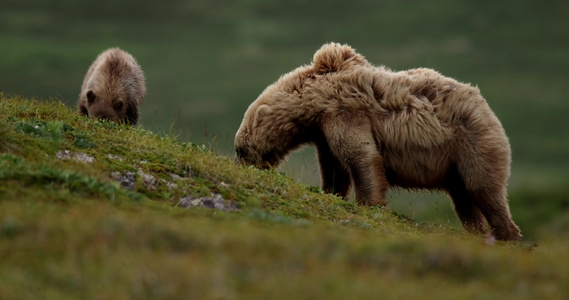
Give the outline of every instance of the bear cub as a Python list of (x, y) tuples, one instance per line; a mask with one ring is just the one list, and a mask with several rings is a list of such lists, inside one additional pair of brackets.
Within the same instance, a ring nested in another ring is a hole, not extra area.
[(91, 118), (99, 118), (121, 123), (126, 123), (132, 125), (136, 125), (139, 117), (139, 107), (146, 93), (145, 78), (142, 69), (132, 55), (118, 48), (111, 48), (101, 53), (89, 68), (83, 82), (78, 102), (78, 108), (81, 115), (85, 115)]
[(508, 139), (501, 124), (477, 88), (444, 76), (431, 69), (422, 68), (396, 72), (382, 66), (374, 66), (349, 46), (331, 43), (323, 45), (314, 55), (312, 64), (297, 68), (266, 88), (248, 108), (235, 137), (235, 149), (238, 162), (263, 168), (276, 167), (293, 150), (305, 144), (316, 146), (324, 191), (346, 197), (353, 185), (357, 203), (371, 205), (386, 205), (386, 193), (389, 188), (425, 189), (445, 191), (451, 198), (454, 208), (465, 229), (472, 232), (490, 234), (501, 240), (521, 240), (519, 227), (513, 222), (509, 209), (506, 186), (510, 173), (511, 152)]

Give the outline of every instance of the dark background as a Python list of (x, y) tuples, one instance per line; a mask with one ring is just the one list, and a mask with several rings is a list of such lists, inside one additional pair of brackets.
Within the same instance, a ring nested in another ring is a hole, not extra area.
[[(138, 60), (146, 74), (148, 94), (142, 106), (141, 126), (162, 134), (176, 135), (181, 139), (207, 145), (223, 155), (233, 156), (233, 138), (247, 107), (265, 87), (273, 82), (282, 74), (311, 61), (313, 53), (324, 43), (332, 41), (349, 44), (373, 63), (397, 70), (419, 67), (433, 68), (446, 75), (478, 86), (502, 122), (511, 141), (513, 153), (512, 175), (509, 188), (512, 213), (526, 235), (532, 236), (544, 231), (569, 230), (569, 160), (567, 74), (569, 67), (569, 1), (508, 1), (494, 2), (468, 1), (212, 1), (136, 1), (132, 0), (94, 1), (0, 0), (0, 89), (6, 93), (41, 99), (55, 98), (75, 107), (82, 80), (89, 66), (99, 53), (108, 48), (117, 46), (129, 52)], [(391, 208), (420, 221), (435, 221), (456, 226), (457, 221), (444, 194), (391, 192)], [(319, 175), (313, 151), (305, 150), (295, 154), (281, 169), (298, 180), (313, 185), (319, 185)]]

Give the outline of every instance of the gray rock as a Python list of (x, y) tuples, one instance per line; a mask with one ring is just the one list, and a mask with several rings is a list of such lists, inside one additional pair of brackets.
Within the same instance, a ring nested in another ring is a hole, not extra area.
[(215, 194), (210, 197), (206, 197), (196, 198), (189, 196), (181, 198), (177, 205), (178, 206), (187, 208), (198, 207), (202, 207), (214, 209), (218, 209), (224, 211), (232, 211), (239, 210), (235, 202), (230, 201), (226, 200), (219, 194)]
[(136, 178), (135, 173), (131, 171), (123, 172), (118, 172), (116, 171), (111, 173), (111, 178), (116, 181), (120, 183), (122, 187), (128, 190), (134, 190), (135, 186)]
[(83, 153), (78, 153), (72, 152), (68, 150), (61, 150), (56, 153), (56, 158), (63, 160), (72, 160), (85, 163), (93, 163), (94, 161), (94, 157), (87, 155), (89, 154)]

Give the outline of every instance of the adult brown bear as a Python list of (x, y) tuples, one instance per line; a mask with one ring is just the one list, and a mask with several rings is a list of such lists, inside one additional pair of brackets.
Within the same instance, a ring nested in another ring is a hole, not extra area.
[(324, 191), (346, 197), (353, 182), (357, 203), (372, 205), (386, 205), (386, 190), (391, 187), (444, 190), (452, 199), (456, 212), (466, 230), (483, 233), (488, 232), (487, 223), (493, 235), (499, 240), (521, 240), (520, 230), (512, 220), (508, 205), (506, 185), (510, 172), (511, 155), (508, 139), (501, 124), (477, 88), (444, 76), (431, 69), (416, 69), (394, 72), (384, 67), (374, 66), (349, 46), (332, 43), (323, 45), (315, 54), (311, 65), (301, 67), (283, 76), (275, 83), (269, 86), (248, 108), (235, 139), (235, 149), (240, 162), (263, 168), (277, 166), (289, 152), (305, 144), (314, 144), (317, 149)]
[(107, 50), (100, 54), (90, 67), (84, 79), (78, 102), (78, 108), (81, 115), (86, 115), (92, 118), (99, 118), (117, 122), (123, 122), (134, 125), (138, 122), (139, 114), (139, 107), (146, 93), (145, 79), (142, 69), (133, 57), (128, 53), (118, 48), (113, 48)]

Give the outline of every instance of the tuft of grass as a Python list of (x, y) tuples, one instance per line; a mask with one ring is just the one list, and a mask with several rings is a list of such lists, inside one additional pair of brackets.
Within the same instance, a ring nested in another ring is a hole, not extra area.
[(16, 151), (17, 147), (15, 140), (15, 138), (12, 133), (14, 129), (12, 127), (6, 120), (0, 120), (0, 152), (12, 152)]

